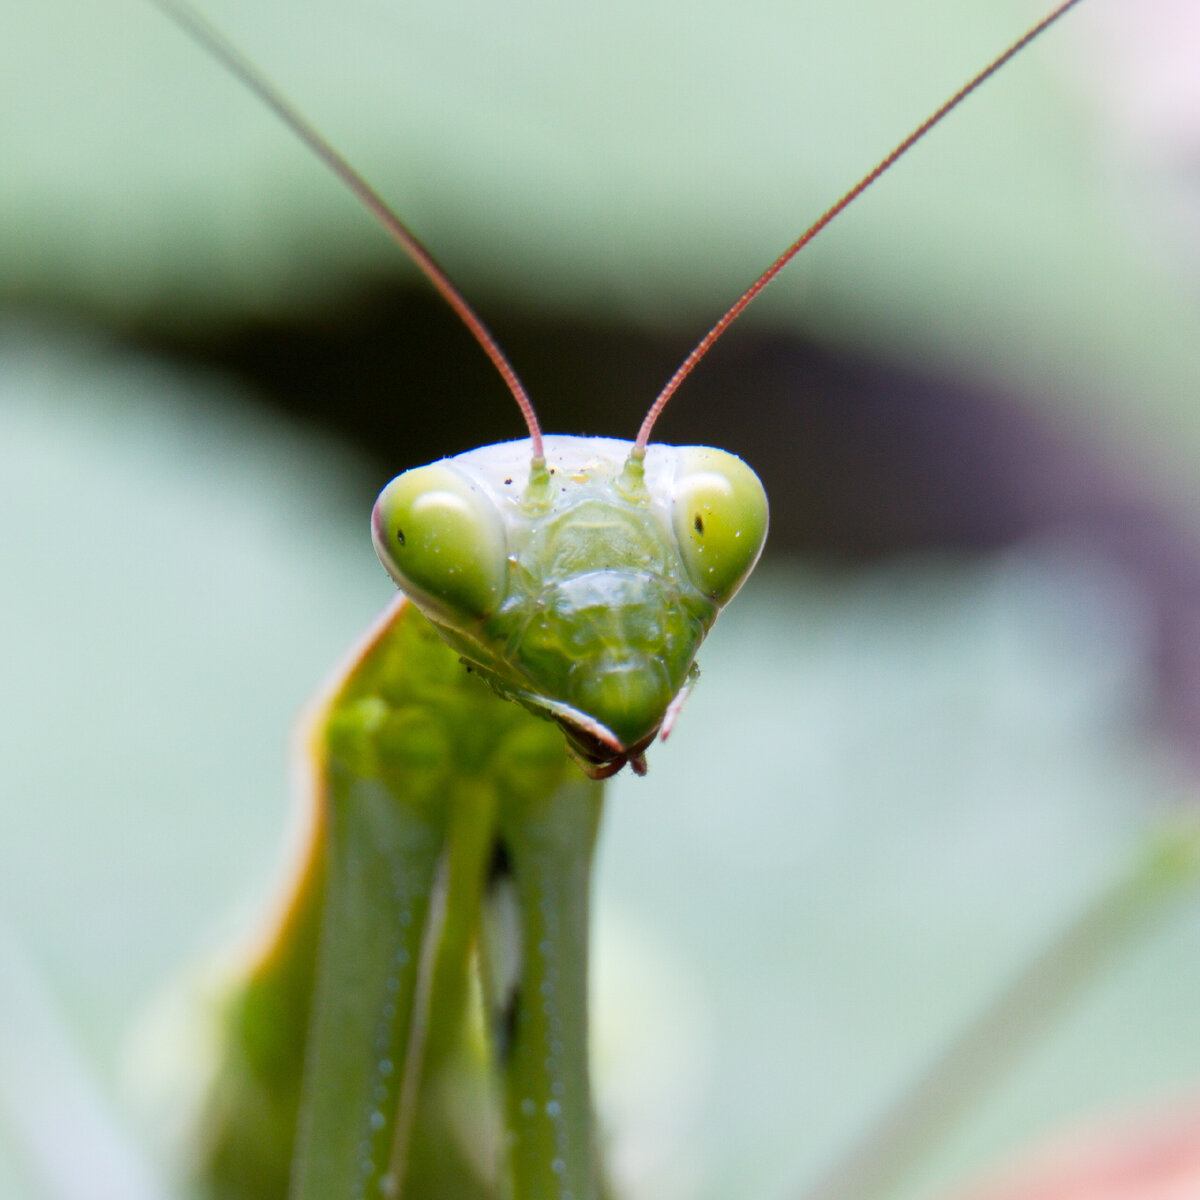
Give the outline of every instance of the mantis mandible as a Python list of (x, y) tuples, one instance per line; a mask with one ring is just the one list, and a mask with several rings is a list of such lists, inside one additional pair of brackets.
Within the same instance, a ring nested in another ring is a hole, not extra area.
[[(529, 437), (405, 471), (385, 488), (374, 509), (372, 532), (380, 560), (404, 593), (366, 636), (306, 720), (310, 837), (293, 893), (226, 1012), (227, 1054), (203, 1131), (203, 1176), (215, 1194), (322, 1200), (329, 1197), (512, 1196), (522, 1200), (592, 1200), (606, 1191), (591, 1107), (587, 1057), (586, 954), (589, 866), (600, 815), (602, 780), (626, 767), (644, 774), (648, 747), (670, 732), (695, 677), (699, 644), (760, 557), (767, 530), (766, 494), (750, 467), (723, 449), (651, 445), (650, 436), (664, 406), (717, 339), (799, 250), (980, 84), (1078, 2), (1066, 0), (966, 84), (783, 252), (700, 340), (653, 402), (634, 442), (543, 435), (525, 389), (486, 327), (424, 246), (354, 169), (237, 50), (179, 0), (153, 0), (273, 110), (369, 209), (447, 300), (504, 378), (525, 420)], [(485, 1082), (467, 1119), (437, 1102), (443, 1075), (477, 1054), (487, 1044)]]

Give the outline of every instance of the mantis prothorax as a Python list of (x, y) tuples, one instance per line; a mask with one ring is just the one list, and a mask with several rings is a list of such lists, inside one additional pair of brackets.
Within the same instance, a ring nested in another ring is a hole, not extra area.
[[(767, 531), (767, 497), (750, 467), (723, 449), (650, 445), (656, 418), (684, 379), (748, 304), (809, 241), (971, 92), (1080, 0), (1066, 0), (966, 84), (779, 256), (705, 335), (662, 389), (633, 442), (543, 435), (525, 389), (486, 327), (422, 244), (356, 171), (239, 52), (181, 0), (152, 0), (280, 116), (372, 212), (455, 310), (502, 375), (524, 417), (529, 437), (408, 470), (388, 484), (375, 505), (372, 528), (379, 559), (407, 597), (393, 604), (316, 707), (306, 728), (313, 834), (284, 917), (231, 1002), (227, 1018), (228, 1051), (205, 1126), (202, 1175), (214, 1194), (324, 1200), (335, 1197), (510, 1196), (522, 1200), (593, 1200), (603, 1189), (588, 1084), (586, 990), (588, 871), (599, 816), (601, 780), (628, 765), (643, 774), (647, 747), (668, 734), (694, 678), (700, 642), (757, 562)], [(490, 1064), (473, 1118), (439, 1103), (441, 1079), (484, 1032)]]

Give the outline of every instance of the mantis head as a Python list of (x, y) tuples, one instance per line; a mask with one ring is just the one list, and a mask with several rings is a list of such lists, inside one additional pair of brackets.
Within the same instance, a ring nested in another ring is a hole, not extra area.
[(755, 473), (735, 455), (712, 448), (653, 446), (640, 456), (627, 441), (557, 436), (546, 439), (547, 460), (530, 464), (527, 441), (504, 443), (407, 471), (387, 485), (373, 509), (373, 539), (382, 564), (450, 645), (501, 694), (560, 724), (575, 758), (596, 778), (614, 773), (627, 763), (644, 772), (644, 751), (657, 736), (666, 733), (696, 673), (695, 655), (718, 613), (743, 584), (759, 557), (767, 531), (767, 498)]

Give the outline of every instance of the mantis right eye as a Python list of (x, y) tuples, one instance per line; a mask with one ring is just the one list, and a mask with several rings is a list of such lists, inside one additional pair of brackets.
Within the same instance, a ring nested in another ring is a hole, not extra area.
[(378, 497), (372, 516), (373, 540), (380, 561), (404, 593), (436, 607), (452, 623), (453, 618), (481, 618), (494, 612), (504, 598), (507, 567), (507, 541), (502, 520), (488, 496), (450, 467), (441, 463), (408, 470), (392, 480)]
[(754, 568), (763, 547), (768, 527), (768, 507), (764, 489), (756, 474), (741, 459), (725, 451), (704, 447), (681, 447), (672, 508), (674, 528), (682, 559), (692, 580), (702, 593), (721, 606), (727, 604)]

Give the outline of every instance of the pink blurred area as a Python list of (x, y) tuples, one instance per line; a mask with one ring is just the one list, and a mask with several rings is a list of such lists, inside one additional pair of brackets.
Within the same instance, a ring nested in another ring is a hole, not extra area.
[(1155, 0), (1154, 4), (1114, 3), (1095, 6), (1094, 19), (1081, 25), (1083, 32), (1073, 67), (1097, 113), (1112, 168), (1132, 186), (1129, 221), (1144, 230), (1143, 244), (1156, 247), (1164, 271), (1182, 274), (1193, 283), (1200, 277), (1200, 68), (1196, 49), (1200, 42), (1200, 6), (1192, 0)]
[(1200, 152), (1200, 74), (1194, 52), (1200, 41), (1200, 7), (1192, 0), (1157, 0), (1152, 4), (1110, 4), (1100, 6), (1086, 28), (1091, 32), (1087, 56), (1079, 61), (1086, 70), (1089, 86), (1099, 101), (1110, 126), (1127, 147), (1138, 146), (1168, 169), (1194, 165)]
[(946, 1200), (1200, 1200), (1200, 1098), (1186, 1105), (1109, 1124), (1102, 1123), (1052, 1141), (1012, 1167), (1001, 1168), (977, 1184), (951, 1194)]

